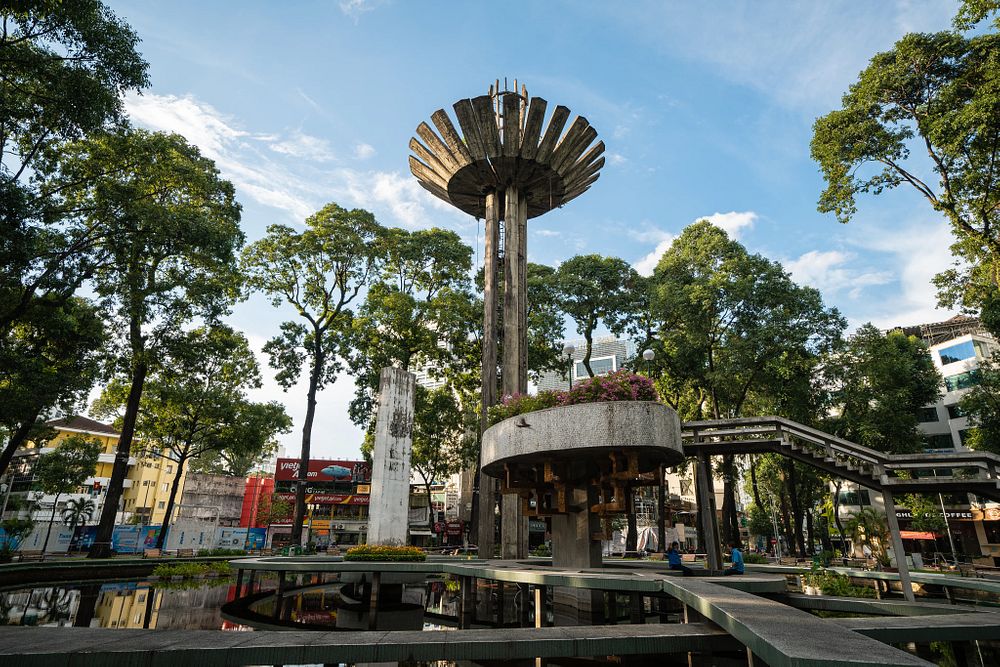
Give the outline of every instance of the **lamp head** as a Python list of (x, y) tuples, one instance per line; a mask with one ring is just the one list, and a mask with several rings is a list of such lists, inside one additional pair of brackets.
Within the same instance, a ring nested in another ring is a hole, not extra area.
[(642, 358), (647, 362), (651, 362), (655, 357), (655, 352), (651, 349), (647, 349), (642, 352)]

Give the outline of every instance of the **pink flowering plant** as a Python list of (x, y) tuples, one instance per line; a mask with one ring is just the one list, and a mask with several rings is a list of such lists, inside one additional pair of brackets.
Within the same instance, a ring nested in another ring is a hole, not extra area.
[(625, 401), (655, 401), (659, 400), (653, 381), (649, 378), (625, 370), (621, 370), (610, 374), (586, 379), (577, 383), (568, 391), (553, 390), (540, 392), (536, 395), (526, 394), (516, 394), (504, 397), (501, 403), (489, 409), (489, 422), (493, 424), (511, 417), (548, 408), (586, 403)]

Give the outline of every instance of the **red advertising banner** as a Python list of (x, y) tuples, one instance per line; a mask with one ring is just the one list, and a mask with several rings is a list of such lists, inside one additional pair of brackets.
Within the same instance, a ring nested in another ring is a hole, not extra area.
[[(371, 471), (369, 465), (363, 461), (330, 460), (310, 459), (307, 475), (308, 481), (348, 481), (356, 483), (369, 483), (371, 479)], [(292, 481), (297, 480), (300, 463), (299, 459), (283, 458), (278, 458), (275, 473), (275, 480), (282, 481)]]
[[(306, 504), (322, 504), (331, 505), (335, 504), (346, 505), (368, 505), (370, 496), (366, 495), (354, 494), (316, 493), (306, 493)], [(279, 492), (275, 494), (278, 498), (294, 503), (295, 497), (294, 493), (283, 492)]]

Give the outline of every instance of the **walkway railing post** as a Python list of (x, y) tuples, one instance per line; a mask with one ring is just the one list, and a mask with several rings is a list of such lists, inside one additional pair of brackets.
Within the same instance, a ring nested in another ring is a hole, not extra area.
[(914, 602), (915, 597), (902, 541), (892, 492), (883, 487), (882, 493), (890, 535), (903, 594), (907, 601)]
[(377, 611), (380, 589), (381, 572), (377, 571), (373, 573), (370, 593), (369, 606), (369, 621), (368, 630), (375, 630), (377, 626)]

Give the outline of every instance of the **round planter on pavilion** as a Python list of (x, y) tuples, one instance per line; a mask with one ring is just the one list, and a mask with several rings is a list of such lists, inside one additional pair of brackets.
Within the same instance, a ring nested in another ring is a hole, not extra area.
[(514, 416), (495, 424), (484, 432), (482, 440), (482, 469), (488, 476), (499, 477), (503, 475), (505, 464), (519, 464), (549, 461), (579, 461), (603, 459), (610, 453), (634, 453), (638, 455), (640, 470), (644, 472), (653, 470), (659, 465), (673, 465), (683, 461), (679, 418), (674, 410), (662, 404), (650, 401), (619, 401), (587, 403), (545, 409)]

